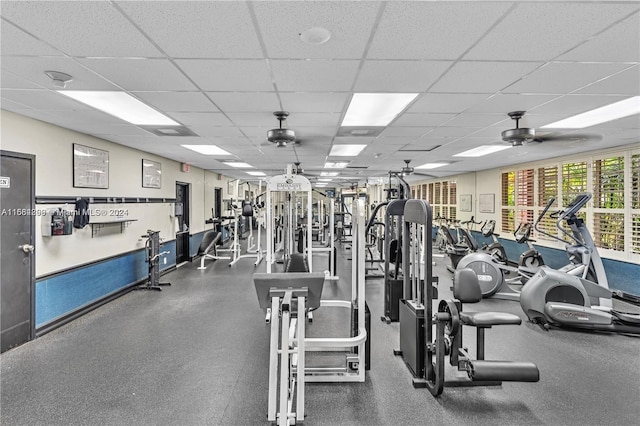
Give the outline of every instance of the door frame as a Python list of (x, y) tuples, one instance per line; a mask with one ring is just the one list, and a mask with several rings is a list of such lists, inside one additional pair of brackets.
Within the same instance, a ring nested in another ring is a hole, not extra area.
[[(191, 261), (190, 245), (191, 227), (190, 218), (191, 184), (187, 182), (175, 181), (177, 191), (177, 186), (183, 186), (183, 191), (182, 210), (183, 216), (182, 223), (187, 223), (188, 230), (187, 233), (188, 238), (185, 239), (186, 247), (182, 248), (187, 251), (183, 253), (182, 260), (178, 257), (177, 249), (178, 245), (178, 241), (176, 241), (176, 264), (186, 261)], [(176, 235), (176, 240), (181, 237), (184, 235)], [(177, 201), (177, 192), (176, 194), (176, 203)]]
[[(32, 154), (21, 153), (12, 151), (0, 150), (0, 156), (5, 157), (11, 157), (30, 161), (31, 165), (30, 185), (30, 208), (33, 213), (35, 210), (35, 186), (36, 156)], [(33, 340), (36, 336), (35, 335), (36, 326), (35, 321), (35, 310), (36, 306), (35, 299), (36, 296), (35, 291), (35, 267), (37, 250), (35, 250), (31, 253), (30, 272), (30, 322), (29, 341)], [(35, 215), (30, 213), (30, 219), (29, 223), (30, 229), (30, 244), (36, 247), (35, 240)]]

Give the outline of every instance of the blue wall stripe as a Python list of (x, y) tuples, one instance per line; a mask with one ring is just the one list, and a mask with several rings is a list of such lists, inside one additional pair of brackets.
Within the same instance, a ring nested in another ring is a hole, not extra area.
[[(51, 277), (36, 281), (35, 289), (36, 321), (36, 329), (52, 321), (106, 297), (148, 276), (148, 266), (145, 260), (145, 250), (140, 250), (101, 262), (95, 263), (72, 270), (66, 273), (55, 275)], [(164, 243), (160, 251), (168, 251), (166, 264), (161, 260), (161, 270), (168, 269), (175, 265), (176, 255), (176, 245), (175, 240)]]

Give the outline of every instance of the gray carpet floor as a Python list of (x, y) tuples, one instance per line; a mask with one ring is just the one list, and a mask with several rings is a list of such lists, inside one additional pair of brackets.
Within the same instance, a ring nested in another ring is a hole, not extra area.
[[(197, 270), (198, 262), (190, 263), (162, 277), (173, 284), (159, 292), (131, 292), (44, 336), (1, 355), (1, 424), (6, 425), (193, 425), (266, 424), (269, 329), (260, 310), (251, 277), (254, 271), (264, 271), (264, 263), (255, 268), (249, 258), (229, 268), (225, 261), (208, 262), (207, 271)], [(307, 384), (305, 423), (311, 425), (640, 425), (640, 337), (560, 330), (544, 331), (528, 322), (487, 331), (486, 358), (532, 361), (538, 365), (541, 376), (539, 383), (508, 383), (492, 388), (449, 388), (436, 400), (427, 390), (412, 388), (411, 376), (402, 359), (394, 356), (392, 350), (398, 347), (399, 325), (380, 322), (383, 311), (383, 279), (366, 280), (366, 298), (371, 310), (371, 368), (363, 384)], [(348, 331), (348, 314), (321, 307), (308, 327), (307, 336), (342, 335)], [(348, 250), (341, 250), (339, 266), (340, 281), (325, 284), (324, 298), (347, 298), (351, 274)], [(467, 309), (510, 312), (525, 318), (517, 302), (486, 300)], [(450, 297), (451, 274), (445, 270), (445, 260), (440, 258), (434, 272), (440, 276), (440, 297)], [(475, 345), (473, 332), (465, 333), (466, 343), (473, 350)], [(319, 255), (315, 264), (322, 270), (327, 260)]]

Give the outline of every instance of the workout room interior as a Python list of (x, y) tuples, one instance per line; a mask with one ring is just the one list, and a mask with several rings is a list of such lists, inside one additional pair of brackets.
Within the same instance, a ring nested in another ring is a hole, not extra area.
[(227, 425), (231, 424), (388, 425), (638, 425), (640, 410), (640, 1), (21, 1), (1, 1), (1, 287), (0, 422), (4, 425)]

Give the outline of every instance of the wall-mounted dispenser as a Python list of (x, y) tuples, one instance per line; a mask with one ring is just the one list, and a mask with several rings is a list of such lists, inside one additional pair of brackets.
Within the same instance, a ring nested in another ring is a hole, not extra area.
[(42, 236), (48, 236), (71, 235), (73, 227), (73, 212), (65, 210), (61, 208), (54, 209), (47, 209), (41, 220)]

